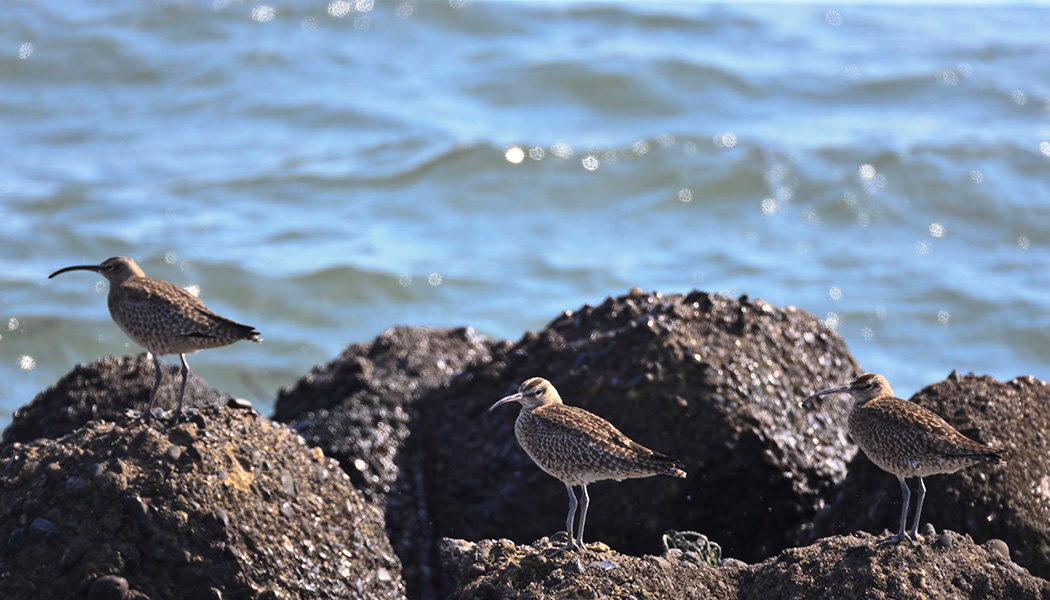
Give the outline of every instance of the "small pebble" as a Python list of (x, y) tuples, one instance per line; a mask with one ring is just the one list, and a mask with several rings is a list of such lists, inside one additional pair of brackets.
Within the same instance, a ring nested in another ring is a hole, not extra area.
[(165, 455), (171, 462), (178, 462), (179, 458), (181, 458), (182, 452), (182, 448), (177, 445), (171, 445), (168, 449)]
[(128, 597), (129, 587), (127, 580), (122, 577), (114, 575), (106, 575), (98, 578), (91, 584), (87, 596), (88, 600), (124, 600)]
[(59, 526), (49, 520), (41, 518), (36, 518), (30, 526), (30, 530), (45, 534), (47, 538), (51, 539), (56, 538), (61, 536), (61, 530)]
[(26, 545), (26, 532), (24, 528), (17, 528), (11, 534), (7, 542), (7, 548), (14, 551), (20, 550)]
[(1010, 553), (1008, 545), (1003, 540), (997, 539), (991, 539), (982, 544), (987, 550), (998, 553), (1005, 559), (1010, 560)]
[(216, 507), (212, 514), (215, 519), (222, 527), (224, 529), (228, 528), (230, 523), (230, 519), (228, 513), (221, 507)]
[(71, 568), (77, 564), (89, 548), (88, 542), (82, 538), (75, 538), (64, 551), (59, 563), (60, 567), (66, 569)]
[(279, 510), (280, 514), (290, 519), (294, 517), (295, 513), (293, 507), (287, 502), (283, 502)]
[(939, 535), (935, 543), (937, 547), (946, 549), (953, 547), (953, 539), (951, 535), (946, 532)]
[(232, 409), (252, 409), (253, 407), (252, 403), (249, 400), (241, 398), (232, 398), (228, 400), (226, 406)]

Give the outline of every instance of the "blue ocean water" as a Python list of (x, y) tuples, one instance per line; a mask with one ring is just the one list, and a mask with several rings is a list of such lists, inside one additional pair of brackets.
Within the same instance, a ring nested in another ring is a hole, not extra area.
[(240, 344), (188, 357), (192, 368), (213, 385), (268, 408), (277, 392), (354, 342), (367, 341), (390, 325), (471, 326), (487, 336), (516, 339), (562, 312), (640, 287), (669, 293), (700, 289), (801, 307), (837, 328), (865, 369), (884, 373), (904, 397), (958, 369), (1008, 378), (1023, 374), (1048, 377), (1050, 261), (1050, 11), (1040, 6), (645, 3), (386, 2), (382, 1), (278, 2), (43, 3), (15, 0), (0, 24), (0, 325), (0, 423), (75, 365), (109, 353), (138, 353), (109, 318), (99, 277), (83, 272), (45, 280), (54, 269), (127, 254), (152, 276), (197, 289), (211, 309), (262, 330), (264, 345)]

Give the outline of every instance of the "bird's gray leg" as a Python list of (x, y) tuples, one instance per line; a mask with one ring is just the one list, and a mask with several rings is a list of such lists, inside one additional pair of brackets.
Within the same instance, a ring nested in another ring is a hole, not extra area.
[(569, 510), (566, 523), (566, 535), (568, 540), (566, 545), (559, 547), (554, 550), (555, 554), (559, 553), (563, 551), (575, 548), (573, 536), (573, 527), (574, 519), (578, 502), (572, 486), (565, 483), (569, 498)]
[(917, 499), (917, 505), (912, 526), (908, 533), (911, 538), (918, 539), (917, 531), (920, 521), (920, 515), (926, 490), (922, 477), (919, 477), (919, 484), (917, 490), (918, 494)]
[(910, 498), (910, 491), (903, 477), (897, 476), (901, 486), (902, 492), (902, 511), (898, 533), (880, 542), (890, 544), (899, 542), (906, 538), (905, 529), (906, 519)]
[(589, 504), (589, 496), (587, 490), (587, 484), (581, 486), (582, 490), (582, 494), (580, 502), (581, 504), (581, 514), (579, 528), (577, 535), (577, 543), (582, 550), (584, 548), (583, 537), (584, 528)]
[(153, 360), (155, 368), (155, 381), (151, 391), (150, 399), (145, 410), (139, 415), (138, 419), (145, 421), (148, 421), (152, 415), (152, 409), (156, 400), (156, 397), (162, 380), (163, 372), (159, 358), (151, 353), (148, 354)]
[(173, 426), (177, 424), (181, 416), (189, 369), (184, 354), (179, 354), (182, 366), (181, 369), (181, 373), (182, 377), (177, 405), (172, 415), (169, 420), (169, 426)]

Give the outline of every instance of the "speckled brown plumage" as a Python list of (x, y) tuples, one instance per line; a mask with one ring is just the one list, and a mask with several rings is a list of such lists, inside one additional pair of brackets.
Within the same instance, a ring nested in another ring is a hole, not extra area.
[[(880, 468), (896, 476), (902, 486), (903, 508), (898, 534), (887, 541), (895, 541), (916, 536), (925, 488), (922, 478), (929, 475), (952, 473), (975, 464), (986, 462), (1001, 462), (1003, 450), (974, 441), (961, 434), (939, 416), (917, 404), (894, 397), (892, 389), (886, 379), (878, 374), (867, 373), (857, 377), (847, 385), (818, 391), (803, 402), (805, 406), (820, 396), (836, 393), (847, 393), (855, 399), (848, 417), (848, 427), (851, 436), (868, 458)], [(913, 525), (908, 532), (904, 530), (910, 495), (905, 479), (909, 477), (919, 477), (919, 494)]]
[(570, 542), (564, 549), (573, 547), (572, 528), (576, 502), (573, 486), (582, 486), (582, 501), (581, 516), (575, 544), (581, 547), (588, 503), (587, 484), (606, 479), (620, 480), (658, 475), (686, 476), (680, 462), (633, 442), (607, 421), (585, 410), (564, 404), (556, 390), (546, 379), (536, 377), (522, 383), (518, 393), (504, 398), (493, 405), (489, 410), (507, 402), (516, 401), (523, 405), (515, 423), (515, 435), (520, 445), (541, 469), (565, 484), (570, 497), (570, 508), (566, 529)]
[(51, 274), (49, 278), (71, 270), (90, 270), (105, 276), (110, 285), (107, 302), (112, 318), (128, 337), (148, 351), (154, 360), (156, 371), (156, 380), (147, 409), (142, 416), (149, 419), (162, 373), (158, 356), (165, 354), (179, 354), (182, 365), (182, 385), (177, 406), (171, 418), (176, 422), (181, 414), (188, 365), (183, 355), (205, 349), (228, 345), (241, 340), (261, 342), (262, 338), (252, 327), (240, 324), (216, 314), (209, 309), (197, 298), (184, 289), (165, 281), (149, 278), (132, 259), (125, 257), (113, 257), (98, 265), (80, 265), (63, 268)]

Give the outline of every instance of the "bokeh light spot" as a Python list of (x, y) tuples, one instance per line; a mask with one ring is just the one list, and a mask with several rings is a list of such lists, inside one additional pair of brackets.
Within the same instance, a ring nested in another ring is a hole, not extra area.
[(319, 21), (316, 17), (310, 16), (304, 18), (301, 23), (302, 30), (307, 31), (314, 31), (318, 29), (319, 25)]
[(687, 203), (692, 201), (692, 192), (688, 189), (684, 188), (679, 190), (677, 195), (679, 202)]
[(28, 355), (22, 355), (19, 359), (19, 366), (22, 370), (29, 371), (35, 369), (37, 364), (35, 360), (32, 356)]
[(400, 276), (398, 281), (401, 286), (406, 287), (410, 286), (414, 280), (410, 274), (404, 274)]
[(842, 295), (842, 290), (838, 287), (831, 287), (829, 290), (829, 297), (833, 300), (837, 301), (841, 299)]
[(737, 143), (737, 139), (736, 135), (730, 132), (728, 132), (722, 135), (721, 141), (722, 145), (728, 148), (734, 147)]
[(572, 146), (566, 143), (559, 142), (551, 146), (551, 154), (558, 158), (568, 159), (572, 157), (574, 152)]
[(1011, 96), (1012, 100), (1018, 105), (1022, 106), (1026, 104), (1027, 100), (1027, 95), (1022, 91), (1016, 89), (1012, 91)]
[(861, 331), (862, 338), (866, 341), (872, 341), (874, 334), (873, 330), (869, 327), (864, 327)]
[(428, 283), (433, 286), (438, 286), (442, 284), (443, 280), (442, 276), (438, 272), (432, 273), (428, 276)]
[(859, 173), (861, 178), (866, 180), (870, 180), (874, 179), (876, 174), (876, 170), (873, 165), (869, 164), (864, 164), (859, 167)]
[(980, 184), (984, 182), (984, 177), (983, 173), (979, 170), (972, 170), (969, 175), (970, 179), (976, 184)]
[(167, 264), (172, 265), (176, 263), (178, 259), (178, 254), (174, 251), (169, 251), (165, 253), (164, 259)]
[(524, 159), (525, 154), (522, 148), (515, 146), (506, 149), (504, 156), (507, 161), (513, 164), (520, 164)]
[(649, 149), (649, 145), (647, 141), (643, 140), (637, 140), (632, 146), (632, 152), (637, 156), (643, 156), (648, 153)]
[(24, 60), (29, 58), (34, 52), (34, 47), (32, 43), (24, 43), (20, 45), (18, 55), (20, 59)]
[(925, 241), (921, 241), (915, 243), (914, 247), (916, 252), (921, 255), (930, 255), (933, 251), (933, 245), (929, 242)]
[(943, 226), (936, 222), (930, 224), (928, 228), (929, 233), (932, 237), (939, 238), (943, 237), (945, 231)]
[(761, 203), (761, 209), (764, 214), (771, 216), (777, 212), (777, 202), (772, 198), (765, 198)]
[(830, 25), (834, 27), (840, 27), (843, 23), (843, 17), (839, 11), (831, 10), (826, 13), (825, 17), (825, 21)]
[(837, 313), (833, 312), (828, 312), (825, 317), (824, 322), (825, 326), (833, 330), (837, 329), (841, 323), (841, 318)]
[(597, 157), (592, 155), (588, 155), (582, 159), (581, 163), (584, 168), (589, 171), (594, 171), (600, 166), (600, 162)]
[(540, 147), (534, 147), (529, 150), (529, 156), (532, 160), (539, 161), (543, 159), (545, 155), (544, 149)]
[(1021, 235), (1017, 241), (1018, 247), (1022, 250), (1026, 251), (1030, 249), (1030, 242), (1027, 236)]
[(252, 8), (251, 15), (252, 20), (262, 23), (272, 21), (275, 16), (275, 8), (265, 5), (257, 5)]
[(354, 4), (347, 0), (336, 0), (329, 3), (327, 9), (328, 14), (334, 17), (339, 18), (344, 17), (352, 12)]
[(950, 313), (946, 310), (940, 310), (937, 314), (938, 321), (944, 324), (948, 323), (950, 319)]

